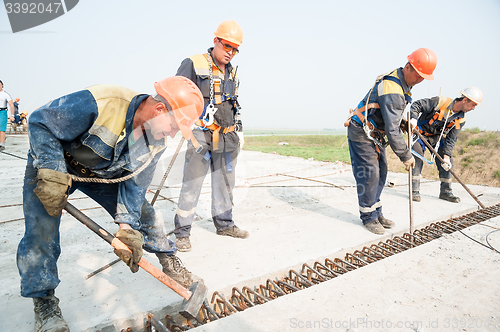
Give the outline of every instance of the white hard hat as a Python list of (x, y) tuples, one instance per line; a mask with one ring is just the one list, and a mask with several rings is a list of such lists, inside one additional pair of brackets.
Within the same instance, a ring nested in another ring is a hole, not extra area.
[(482, 100), (482, 93), (478, 88), (474, 87), (467, 87), (461, 91), (461, 94), (474, 102), (479, 106)]

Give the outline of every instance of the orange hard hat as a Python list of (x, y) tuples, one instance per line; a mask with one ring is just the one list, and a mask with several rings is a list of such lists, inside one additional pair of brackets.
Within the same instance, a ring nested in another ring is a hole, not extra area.
[(18, 102), (20, 101), (20, 98), (16, 98), (15, 101)]
[(28, 113), (25, 109), (21, 114), (28, 115)]
[(223, 22), (219, 25), (214, 33), (216, 37), (226, 40), (230, 42), (238, 45), (238, 46), (242, 44), (243, 34), (242, 30), (240, 26), (236, 21), (232, 20), (228, 20)]
[(192, 132), (191, 127), (194, 123), (202, 115), (204, 104), (203, 96), (199, 88), (188, 78), (181, 76), (175, 76), (167, 78), (155, 83), (154, 85), (156, 92), (168, 102), (171, 108), (179, 128), (184, 138), (188, 140), (192, 138)]
[(435, 53), (431, 49), (425, 48), (419, 48), (408, 56), (407, 58), (409, 62), (419, 75), (426, 79), (430, 80), (434, 80), (433, 71), (435, 70), (437, 63), (437, 57)]

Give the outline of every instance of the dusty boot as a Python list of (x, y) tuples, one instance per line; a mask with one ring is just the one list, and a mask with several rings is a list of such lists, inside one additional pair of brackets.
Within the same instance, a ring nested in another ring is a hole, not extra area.
[(381, 235), (384, 234), (385, 230), (383, 226), (380, 224), (379, 220), (375, 220), (364, 225), (369, 231), (375, 234)]
[(59, 299), (54, 296), (54, 291), (51, 291), (51, 295), (44, 297), (37, 298), (33, 298), (34, 303), (35, 321), (35, 332), (70, 332), (69, 328), (67, 324), (63, 318), (61, 310), (59, 306)]
[(189, 252), (191, 249), (190, 237), (181, 237), (176, 239), (175, 243), (178, 250), (178, 251), (183, 252)]
[(386, 229), (390, 229), (395, 227), (395, 223), (392, 221), (388, 219), (383, 216), (379, 216), (378, 220), (381, 225)]
[(460, 202), (460, 198), (456, 196), (454, 196), (452, 192), (441, 192), (439, 196), (439, 199), (447, 200), (447, 201), (455, 203), (459, 203)]
[(416, 202), (420, 202), (421, 201), (421, 197), (419, 191), (413, 191), (412, 194), (412, 200)]
[(238, 226), (234, 226), (224, 230), (217, 230), (217, 232), (216, 232), (218, 235), (235, 237), (236, 238), (247, 238), (249, 235), (248, 231), (242, 230), (237, 227)]
[(197, 282), (198, 281), (203, 283), (203, 280), (195, 275), (194, 275), (184, 267), (181, 260), (175, 255), (168, 255), (164, 253), (155, 253), (159, 260), (163, 268), (163, 272), (176, 281), (184, 287), (189, 288), (193, 282)]

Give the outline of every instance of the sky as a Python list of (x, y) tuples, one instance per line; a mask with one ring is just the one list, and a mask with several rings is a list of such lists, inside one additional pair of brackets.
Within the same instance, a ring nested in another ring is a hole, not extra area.
[(227, 2), (144, 0), (81, 0), (73, 9), (55, 20), (22, 32), (12, 33), (5, 8), (0, 8), (0, 77), (7, 92), (14, 98), (20, 97), (20, 110), (31, 111), (51, 100), (96, 84), (118, 84), (142, 93), (153, 94), (154, 82), (175, 74), (182, 60), (192, 55), (206, 52), (213, 44), (213, 33), (222, 21), (232, 19), (241, 25), (244, 35), (239, 54), (233, 58), (241, 83), (239, 93), (244, 128), (307, 129), (342, 129), (350, 108), (354, 108), (369, 90), (377, 76), (405, 65), (408, 54), (421, 47), (431, 48), (439, 58), (433, 81), (426, 80), (412, 88), (413, 100), (441, 95), (453, 98), (460, 96), (460, 91), (467, 86), (476, 86), (483, 91), (483, 103), (467, 115), (467, 127), (488, 130), (500, 130), (500, 114), (497, 103), (500, 86), (500, 0), (430, 0), (408, 1), (401, 0), (299, 1), (232, 0)]

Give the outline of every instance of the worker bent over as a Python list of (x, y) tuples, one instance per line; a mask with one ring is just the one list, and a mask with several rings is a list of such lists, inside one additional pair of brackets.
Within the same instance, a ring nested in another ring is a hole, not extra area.
[(184, 76), (195, 82), (202, 92), (204, 99), (204, 113), (196, 123), (196, 127), (193, 131), (193, 138), (188, 144), (185, 159), (183, 181), (176, 215), (174, 220), (175, 226), (176, 244), (179, 251), (191, 251), (190, 233), (204, 179), (209, 169), (211, 173), (212, 199), (211, 215), (218, 234), (240, 238), (248, 238), (248, 232), (240, 229), (234, 224), (232, 212), (233, 202), (233, 191), (235, 183), (235, 171), (238, 154), (243, 145), (243, 130), (239, 112), (240, 108), (237, 99), (239, 81), (236, 74), (237, 69), (232, 66), (230, 62), (239, 51), (243, 36), (242, 30), (236, 21), (229, 20), (220, 24), (214, 34), (214, 47), (208, 49), (207, 53), (193, 56), (185, 59), (181, 64), (176, 75)]
[(432, 74), (436, 66), (436, 56), (432, 50), (422, 48), (417, 50), (408, 56), (408, 63), (402, 68), (398, 68), (387, 74), (379, 76), (373, 86), (351, 114), (347, 123), (349, 146), (353, 173), (356, 181), (360, 214), (361, 219), (365, 227), (370, 231), (376, 234), (384, 234), (384, 228), (393, 228), (396, 224), (383, 216), (380, 196), (385, 184), (388, 170), (385, 149), (388, 144), (404, 164), (408, 171), (414, 166), (415, 162), (405, 142), (401, 131), (399, 127), (405, 107), (411, 100), (411, 88), (425, 79), (433, 79)]
[[(17, 250), (17, 264), (21, 278), (21, 296), (35, 299), (35, 331), (70, 331), (62, 316), (54, 291), (60, 282), (57, 271), (57, 261), (61, 252), (59, 229), (62, 209), (66, 206), (67, 197), (78, 189), (100, 204), (114, 219), (119, 228), (115, 236), (133, 251), (114, 250), (133, 272), (137, 272), (143, 249), (156, 254), (165, 273), (185, 287), (193, 283), (193, 277), (175, 255), (176, 248), (174, 243), (168, 240), (163, 221), (158, 219), (152, 206), (144, 198), (152, 179), (157, 163), (166, 147), (166, 135), (173, 137), (180, 130), (185, 138), (190, 139), (192, 134), (190, 127), (202, 112), (203, 102), (201, 92), (190, 80), (182, 77), (171, 77), (155, 83), (156, 95), (139, 94), (124, 87), (112, 85), (99, 85), (67, 95), (50, 102), (34, 111), (29, 118), (30, 147), (23, 188), (23, 205), (25, 221), (25, 233)], [(135, 175), (116, 183), (103, 183), (102, 179), (116, 179), (129, 175), (135, 171)], [(81, 182), (82, 178), (99, 178), (99, 182)], [(139, 172), (141, 166), (146, 167)]]
[[(465, 124), (465, 114), (473, 109), (482, 102), (482, 93), (478, 88), (472, 87), (468, 87), (461, 91), (461, 96), (453, 100), (446, 97), (438, 96), (431, 98), (418, 100), (411, 105), (411, 123), (424, 137), (427, 142), (432, 145), (439, 155), (444, 159), (445, 163), (441, 163), (439, 159), (435, 159), (441, 183), (439, 198), (456, 203), (460, 202), (460, 198), (452, 194), (451, 183), (452, 177), (450, 170), (453, 165), (452, 153), (458, 138), (458, 134)], [(425, 145), (423, 141), (415, 135), (413, 142), (412, 152), (417, 158), (412, 174), (413, 201), (421, 202), (420, 189), (420, 182), (422, 169), (424, 160), (430, 163), (433, 163), (424, 158), (425, 149)]]

